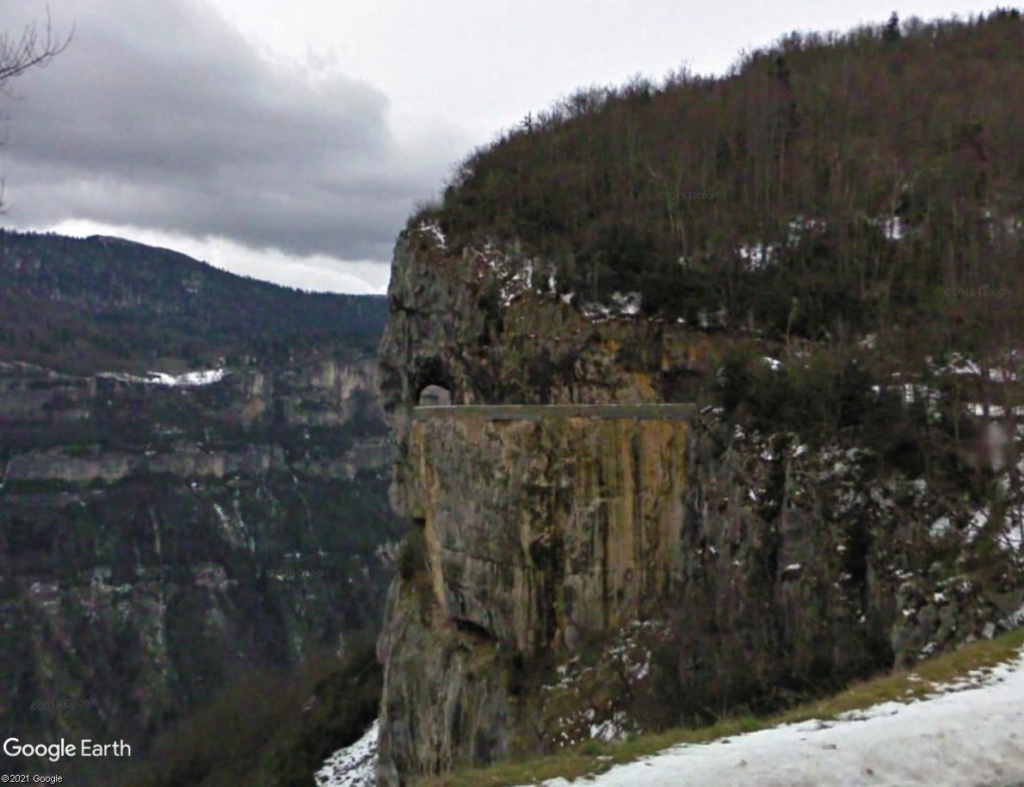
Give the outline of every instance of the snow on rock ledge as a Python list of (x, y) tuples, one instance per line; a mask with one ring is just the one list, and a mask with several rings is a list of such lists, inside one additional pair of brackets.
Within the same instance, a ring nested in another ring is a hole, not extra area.
[(144, 376), (133, 375), (125, 373), (109, 372), (100, 373), (98, 377), (116, 380), (120, 382), (173, 387), (191, 387), (209, 385), (219, 382), (224, 379), (227, 374), (226, 369), (215, 369), (187, 372), (180, 375), (173, 375), (161, 372), (150, 371)]

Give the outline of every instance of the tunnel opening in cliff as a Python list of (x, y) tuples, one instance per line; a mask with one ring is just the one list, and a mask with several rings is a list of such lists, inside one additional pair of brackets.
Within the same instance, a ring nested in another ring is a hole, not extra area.
[(440, 357), (430, 356), (416, 364), (416, 368), (410, 379), (410, 388), (409, 393), (413, 394), (411, 405), (418, 406), (447, 406), (456, 403), (455, 387), (451, 372), (447, 365)]
[(417, 399), (417, 406), (448, 406), (452, 405), (452, 393), (450, 389), (438, 384), (431, 383), (422, 388), (419, 393)]

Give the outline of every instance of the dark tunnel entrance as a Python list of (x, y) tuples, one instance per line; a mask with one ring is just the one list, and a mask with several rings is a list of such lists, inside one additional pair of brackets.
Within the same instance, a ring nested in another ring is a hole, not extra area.
[(424, 387), (420, 392), (418, 397), (417, 406), (450, 406), (452, 403), (452, 394), (449, 389), (439, 385), (431, 384)]

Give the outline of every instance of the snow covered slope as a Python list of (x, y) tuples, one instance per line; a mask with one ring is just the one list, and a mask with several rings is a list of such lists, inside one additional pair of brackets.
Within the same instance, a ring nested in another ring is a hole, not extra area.
[(373, 787), (376, 783), (376, 771), (378, 724), (376, 720), (368, 731), (357, 742), (334, 753), (315, 774), (316, 787)]
[[(601, 775), (572, 782), (593, 787), (678, 787), (713, 785), (717, 787), (791, 787), (829, 785), (856, 785), (1002, 787), (1024, 783), (1024, 657), (996, 668), (986, 676), (974, 673), (970, 679), (946, 687), (939, 695), (908, 704), (890, 702), (846, 715), (834, 722), (811, 721), (748, 734), (707, 744), (680, 746), (630, 764), (619, 766)], [(545, 787), (566, 787), (570, 782), (560, 779), (545, 782)]]

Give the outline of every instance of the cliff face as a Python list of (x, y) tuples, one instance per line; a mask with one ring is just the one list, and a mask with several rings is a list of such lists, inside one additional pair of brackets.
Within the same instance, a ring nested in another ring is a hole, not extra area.
[[(640, 319), (624, 297), (603, 308), (559, 297), (544, 263), (489, 248), (451, 256), (435, 227), (404, 232), (396, 248), (390, 294), (391, 317), (382, 344), (382, 393), (397, 445), (391, 502), (412, 526), (391, 588), (378, 653), (385, 667), (378, 770), (382, 785), (406, 784), (425, 774), (692, 719), (712, 718), (728, 707), (767, 707), (1015, 624), (1022, 599), (1012, 553), (982, 582), (965, 577), (979, 514), (972, 502), (891, 469), (881, 474), (873, 452), (836, 444), (811, 448), (793, 434), (747, 434), (709, 407), (698, 414), (682, 405), (709, 373), (713, 337), (666, 322)], [(461, 409), (416, 408), (422, 390), (442, 385)], [(574, 404), (619, 406), (571, 409)]]
[[(644, 614), (644, 600), (656, 598), (667, 588), (685, 497), (684, 452), (688, 407), (680, 406), (647, 410), (630, 407), (609, 408), (601, 417), (589, 416), (585, 407), (511, 408), (503, 421), (487, 408), (436, 413), (413, 421), (408, 458), (418, 470), (409, 513), (423, 529), (434, 601), (442, 615), (469, 630), (484, 632), (524, 653), (538, 654), (551, 647), (574, 649), (581, 633), (619, 627)], [(522, 501), (523, 505), (510, 510), (509, 501)]]
[(400, 773), (430, 772), (463, 761), (531, 751), (537, 741), (519, 738), (537, 727), (540, 708), (508, 681), (517, 662), (544, 660), (548, 653), (574, 653), (585, 639), (607, 634), (649, 614), (651, 601), (662, 596), (669, 582), (685, 495), (686, 407), (668, 407), (669, 413), (645, 413), (639, 408), (611, 408), (599, 419), (571, 406), (535, 419), (513, 407), (502, 421), (488, 408), (435, 414), (412, 422), (408, 459), (416, 474), (409, 498), (414, 526), (422, 530), (424, 565), (419, 576), (393, 590), (387, 629), (379, 648), (389, 674), (383, 704), (383, 749), (393, 756), (392, 780)]
[[(393, 452), (376, 398), (377, 372), (374, 360), (351, 360), (345, 348), (327, 346), (300, 361), (162, 378), (98, 372), (87, 376), (62, 374), (23, 363), (0, 363), (0, 679), (0, 727), (21, 739), (126, 739), (138, 758), (149, 738), (168, 722), (213, 699), (223, 686), (247, 670), (294, 666), (315, 652), (342, 649), (350, 635), (376, 625), (391, 569), (390, 544), (400, 531), (386, 504), (386, 476)], [(65, 702), (56, 709), (38, 703)]]
[[(387, 669), (382, 709), (380, 766), (383, 783), (398, 784), (420, 774), (542, 749), (565, 722), (550, 715), (557, 703), (540, 702), (538, 675), (652, 614), (671, 586), (687, 492), (688, 406), (643, 407), (645, 403), (685, 400), (686, 382), (702, 368), (705, 348), (700, 341), (686, 342), (677, 327), (584, 315), (551, 292), (538, 293), (549, 274), (539, 268), (524, 277), (513, 258), (493, 249), (450, 258), (427, 230), (399, 240), (390, 293), (391, 319), (381, 347), (382, 393), (399, 449), (391, 491), (393, 505), (414, 524), (407, 550), (422, 542), (414, 562), (392, 586), (378, 652)], [(430, 384), (447, 388), (455, 404), (559, 405), (496, 410), (487, 407), (413, 412), (421, 391)], [(597, 416), (575, 404), (612, 404)]]
[(704, 371), (709, 342), (674, 325), (585, 313), (568, 305), (549, 287), (554, 271), (517, 257), (515, 253), (490, 248), (460, 256), (448, 255), (429, 229), (405, 234), (398, 240), (389, 291), (390, 317), (380, 350), (382, 404), (389, 417), (399, 453), (392, 490), (394, 507), (401, 513), (407, 512), (406, 491), (415, 483), (404, 475), (410, 466), (402, 459), (407, 449), (412, 412), (423, 389), (433, 384), (447, 389), (456, 405), (684, 402), (693, 398), (689, 383)]

